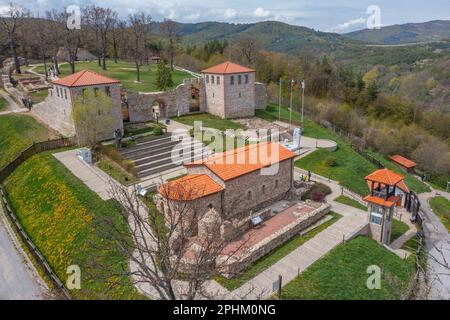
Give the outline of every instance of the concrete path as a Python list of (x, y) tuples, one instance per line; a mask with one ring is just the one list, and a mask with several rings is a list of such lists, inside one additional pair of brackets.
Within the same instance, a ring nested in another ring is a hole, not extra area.
[(28, 300), (45, 299), (48, 295), (47, 287), (26, 255), (22, 250), (8, 222), (1, 205), (0, 206), (0, 300)]

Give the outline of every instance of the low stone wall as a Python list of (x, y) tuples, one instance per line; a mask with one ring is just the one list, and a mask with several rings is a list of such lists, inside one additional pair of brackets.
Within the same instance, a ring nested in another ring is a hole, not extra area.
[(255, 261), (259, 259), (291, 238), (296, 235), (301, 231), (307, 228), (317, 222), (329, 212), (331, 207), (329, 204), (324, 203), (317, 209), (308, 214), (306, 214), (292, 223), (274, 233), (248, 250), (246, 253), (240, 256), (224, 257), (227, 261), (220, 271), (225, 277), (230, 278), (239, 274), (239, 272), (247, 268)]

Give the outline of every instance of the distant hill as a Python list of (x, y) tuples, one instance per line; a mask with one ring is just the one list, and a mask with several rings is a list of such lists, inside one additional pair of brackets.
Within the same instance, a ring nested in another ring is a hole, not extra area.
[(393, 45), (413, 43), (431, 42), (436, 41), (446, 40), (450, 39), (450, 20), (436, 20), (423, 23), (410, 23), (398, 25), (395, 25), (384, 27), (378, 30), (371, 30), (367, 29), (344, 34), (344, 37), (362, 42), (367, 44), (388, 45)]
[(212, 40), (221, 40), (226, 39), (231, 41), (242, 36), (246, 36), (257, 37), (265, 49), (273, 51), (292, 53), (305, 48), (322, 51), (325, 50), (331, 50), (354, 43), (355, 41), (337, 34), (317, 31), (306, 27), (296, 26), (274, 21), (266, 21), (262, 22), (245, 24), (237, 24), (213, 22), (208, 22), (191, 24), (187, 23), (179, 23), (183, 37), (183, 41), (187, 44), (197, 44)]

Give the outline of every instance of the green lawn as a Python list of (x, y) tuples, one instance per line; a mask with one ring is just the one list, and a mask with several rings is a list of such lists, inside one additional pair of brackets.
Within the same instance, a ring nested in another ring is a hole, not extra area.
[(222, 276), (216, 276), (215, 280), (229, 290), (233, 290), (239, 287), (265, 270), (287, 255), (322, 231), (327, 228), (341, 218), (342, 216), (333, 212), (329, 212), (332, 218), (304, 234), (305, 235), (297, 235), (279, 247), (273, 250), (252, 264), (248, 269), (244, 270), (241, 274), (234, 278), (228, 279)]
[(434, 213), (439, 217), (441, 221), (447, 229), (448, 230), (450, 231), (450, 201), (445, 198), (441, 196), (437, 196), (437, 197), (432, 198), (428, 201)]
[(41, 102), (45, 100), (45, 99), (48, 95), (48, 90), (40, 90), (42, 91), (32, 92), (27, 93), (32, 99), (33, 104), (36, 104)]
[(0, 112), (5, 111), (9, 110), (8, 109), (8, 104), (6, 100), (2, 97), (0, 97)]
[(131, 175), (121, 168), (118, 164), (111, 160), (107, 158), (102, 159), (96, 163), (98, 167), (114, 179), (123, 185), (127, 186), (128, 185), (135, 182), (135, 180)]
[(179, 117), (179, 118), (175, 117), (171, 118), (175, 121), (182, 123), (186, 125), (193, 126), (195, 121), (202, 121), (202, 127), (207, 128), (214, 128), (219, 130), (224, 131), (228, 129), (245, 129), (245, 127), (239, 123), (227, 119), (223, 119), (217, 116), (207, 113), (203, 113), (199, 114), (189, 115)]
[(121, 214), (119, 205), (114, 200), (104, 201), (67, 170), (49, 151), (34, 156), (26, 161), (5, 180), (5, 189), (12, 208), (15, 212), (24, 228), (45, 257), (60, 279), (65, 283), (67, 275), (66, 271), (68, 266), (76, 264), (80, 266), (82, 274), (81, 289), (70, 292), (77, 299), (130, 299), (141, 298), (128, 278), (123, 278), (106, 271), (104, 266), (110, 267), (117, 273), (128, 269), (128, 260), (117, 250), (104, 219), (111, 219), (122, 232), (127, 232), (127, 228)]
[(401, 221), (394, 219), (393, 220), (392, 224), (391, 237), (391, 242), (395, 241), (397, 239), (402, 235), (409, 230), (409, 226), (405, 223)]
[[(135, 64), (131, 62), (119, 61), (117, 64), (112, 61), (107, 61), (107, 70), (105, 71), (100, 67), (98, 65), (97, 61), (93, 61), (89, 62), (76, 62), (76, 72), (84, 69), (88, 69), (93, 71), (115, 79), (120, 80), (124, 88), (133, 92), (150, 92), (159, 91), (156, 86), (156, 65), (146, 66), (148, 65), (141, 66), (140, 71), (141, 83), (135, 83), (136, 77)], [(173, 88), (182, 83), (183, 79), (192, 78), (192, 76), (184, 72), (174, 70), (172, 73), (172, 77), (174, 84)], [(60, 71), (62, 76), (70, 75), (70, 68), (68, 64), (60, 64)], [(42, 74), (44, 73), (44, 66), (38, 66), (33, 70)]]
[[(336, 135), (327, 129), (310, 120), (305, 117), (303, 135), (314, 138), (323, 139), (328, 139), (336, 141), (338, 145), (338, 149), (333, 152), (322, 150), (318, 150), (311, 154), (297, 161), (296, 166), (309, 170), (318, 174), (340, 182), (345, 187), (361, 195), (366, 195), (369, 191), (366, 181), (364, 179), (365, 176), (378, 169), (378, 167), (352, 149), (350, 143)], [(273, 105), (269, 105), (266, 110), (257, 110), (257, 116), (270, 121), (274, 121), (278, 119), (278, 106)], [(405, 181), (408, 187), (419, 193), (427, 190), (427, 186), (411, 175), (407, 175)], [(371, 153), (374, 155), (388, 167), (395, 170), (400, 170), (382, 156), (375, 153)], [(284, 120), (289, 119), (289, 112), (287, 108), (282, 107), (281, 112), (281, 116)], [(292, 116), (293, 121), (299, 122), (301, 118), (299, 112), (293, 111)], [(330, 166), (327, 159), (333, 158), (336, 165)]]
[[(411, 276), (414, 270), (413, 265), (413, 259), (404, 260), (377, 243), (376, 241), (364, 236), (360, 236), (350, 241), (340, 245), (312, 265), (299, 276), (284, 287), (282, 293), (282, 299), (341, 300), (379, 300), (400, 299), (402, 292), (407, 288)], [(366, 286), (368, 277), (367, 268), (372, 265), (380, 266), (381, 272), (381, 288), (370, 290)]]
[(342, 196), (337, 197), (334, 201), (350, 206), (366, 211), (368, 210), (367, 207), (361, 204), (357, 201), (353, 199), (346, 196), (340, 195)]
[(17, 157), (21, 152), (30, 146), (33, 142), (37, 142), (47, 140), (49, 137), (48, 129), (39, 123), (33, 118), (29, 116), (17, 114), (8, 114), (0, 116), (0, 168), (2, 168)]
[(163, 129), (167, 127), (165, 125), (160, 123), (158, 124), (155, 122), (151, 121), (151, 122), (135, 124), (129, 124), (124, 126), (124, 137), (128, 137), (140, 134), (147, 133), (152, 133), (156, 127)]

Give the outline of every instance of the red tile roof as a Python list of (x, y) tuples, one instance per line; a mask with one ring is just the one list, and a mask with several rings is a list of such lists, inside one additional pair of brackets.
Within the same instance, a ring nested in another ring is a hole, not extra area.
[(103, 85), (107, 84), (120, 83), (120, 81), (105, 76), (94, 72), (89, 70), (84, 70), (77, 72), (68, 76), (64, 77), (52, 82), (55, 84), (68, 87), (79, 87), (97, 85)]
[(278, 143), (264, 142), (265, 143), (252, 144), (226, 152), (217, 154), (207, 159), (187, 164), (186, 166), (204, 165), (221, 179), (227, 181), (238, 177), (283, 161), (289, 159), (296, 157), (295, 153), (290, 151)]
[(404, 177), (390, 170), (385, 168), (386, 169), (381, 169), (374, 172), (365, 177), (366, 180), (372, 181), (387, 185), (392, 186), (397, 184), (404, 179)]
[(410, 160), (399, 155), (394, 155), (389, 158), (392, 160), (392, 161), (404, 167), (409, 169), (415, 167), (417, 164), (414, 162)]
[(223, 187), (221, 186), (206, 174), (193, 174), (191, 175), (187, 175), (179, 179), (172, 181), (166, 183), (160, 186), (160, 192), (163, 196), (172, 200), (179, 200), (188, 201), (193, 200), (217, 193), (223, 190)]
[(225, 74), (246, 73), (251, 72), (255, 72), (255, 70), (227, 61), (225, 62), (220, 64), (206, 69), (202, 70), (202, 73)]
[(374, 196), (369, 195), (362, 199), (368, 202), (376, 204), (381, 206), (388, 207), (388, 208), (394, 206), (398, 200), (398, 197), (392, 197), (387, 200), (387, 201), (381, 198)]

